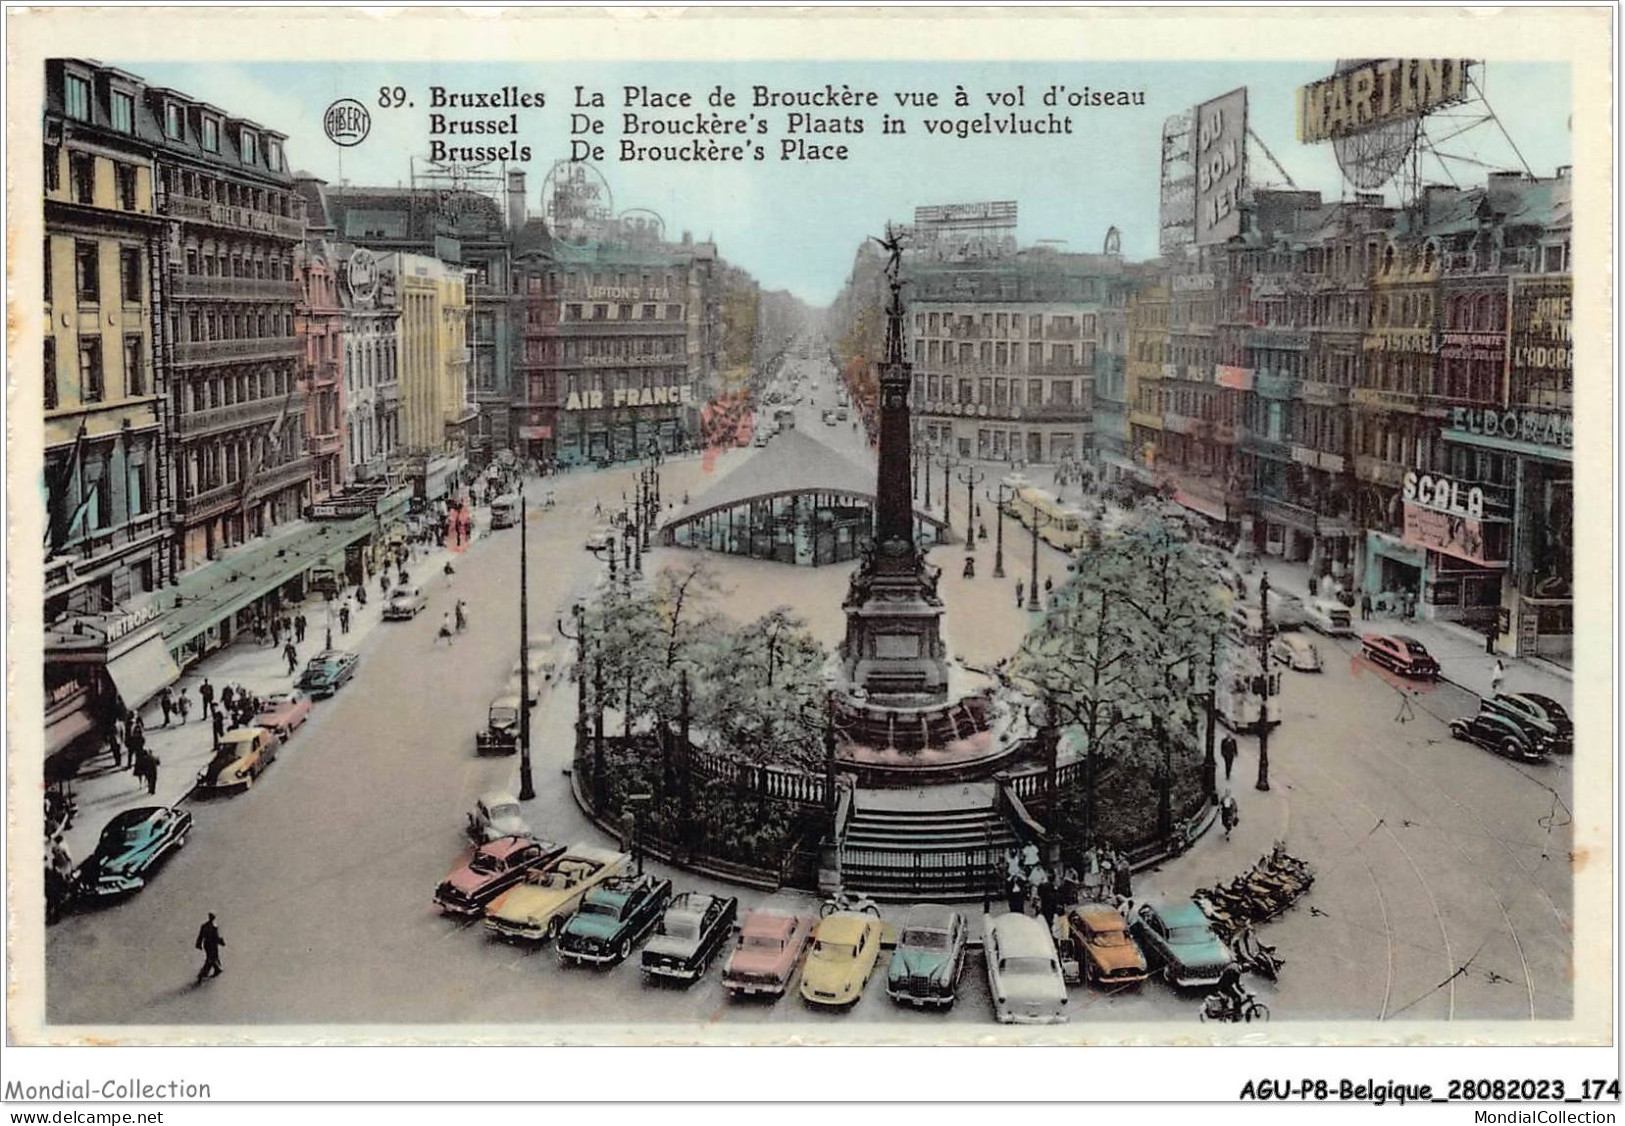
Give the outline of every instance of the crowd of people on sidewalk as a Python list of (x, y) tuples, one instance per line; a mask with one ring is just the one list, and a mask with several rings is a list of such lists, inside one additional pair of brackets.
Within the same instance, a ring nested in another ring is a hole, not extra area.
[(1066, 909), (1081, 902), (1105, 902), (1117, 907), (1127, 919), (1132, 909), (1132, 869), (1127, 857), (1111, 845), (1095, 846), (1084, 851), (1080, 867), (1065, 864), (1055, 874), (1043, 865), (1037, 846), (1029, 843), (1020, 850), (1012, 849), (1006, 853), (1006, 893), (1010, 912), (1042, 917), (1053, 932)]

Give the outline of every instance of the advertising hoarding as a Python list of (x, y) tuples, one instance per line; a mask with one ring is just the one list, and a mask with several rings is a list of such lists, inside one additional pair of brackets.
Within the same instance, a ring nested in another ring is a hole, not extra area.
[(1013, 201), (981, 201), (966, 203), (921, 206), (916, 208), (911, 232), (911, 247), (931, 260), (945, 262), (966, 262), (1000, 258), (1014, 253), (1016, 248), (1017, 203)]
[(1192, 243), (1194, 239), (1195, 209), (1195, 174), (1191, 150), (1192, 117), (1188, 112), (1169, 117), (1162, 126), (1160, 173), (1159, 247), (1164, 255)]
[(1203, 103), (1196, 110), (1193, 131), (1193, 152), (1195, 167), (1195, 206), (1194, 241), (1198, 246), (1222, 243), (1241, 234), (1241, 198), (1246, 181), (1247, 88), (1242, 87)]
[(1482, 566), (1505, 566), (1506, 559), (1494, 557), (1501, 553), (1490, 550), (1485, 538), (1485, 522), (1481, 520), (1431, 508), (1407, 501), (1403, 506), (1404, 527), (1402, 539), (1405, 543), (1438, 552)]
[(1387, 59), (1362, 60), (1328, 77), (1299, 88), (1296, 100), (1298, 141), (1313, 143), (1361, 134), (1391, 123), (1419, 118), (1437, 109), (1466, 99), (1469, 60), (1444, 58), (1426, 59)]

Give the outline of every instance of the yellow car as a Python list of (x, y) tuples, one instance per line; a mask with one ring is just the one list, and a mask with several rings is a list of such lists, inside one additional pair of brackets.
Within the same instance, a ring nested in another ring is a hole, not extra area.
[(813, 945), (804, 965), (800, 987), (802, 999), (812, 1004), (832, 1007), (850, 1005), (856, 1002), (876, 968), (881, 950), (882, 925), (879, 919), (871, 915), (852, 912), (838, 912), (822, 919), (815, 928)]
[(501, 937), (537, 941), (548, 938), (556, 939), (570, 916), (576, 911), (586, 893), (611, 877), (630, 873), (631, 857), (627, 854), (586, 844), (577, 844), (548, 866), (527, 872), (524, 878), (489, 904), (485, 913), (485, 925)]
[(227, 731), (222, 735), (211, 761), (198, 775), (197, 786), (200, 790), (217, 792), (248, 788), (274, 759), (280, 740), (274, 732), (265, 727), (245, 727)]

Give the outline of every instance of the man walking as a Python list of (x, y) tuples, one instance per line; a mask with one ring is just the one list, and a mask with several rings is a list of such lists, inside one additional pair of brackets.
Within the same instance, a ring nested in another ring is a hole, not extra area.
[(294, 626), (296, 639), (298, 643), (302, 644), (304, 640), (307, 627), (307, 620), (302, 610), (294, 620)]
[(144, 752), (144, 767), (149, 796), (155, 795), (158, 773), (158, 768), (160, 761), (157, 756), (149, 752)]
[(208, 977), (217, 977), (224, 971), (220, 961), (220, 950), (226, 943), (215, 922), (215, 914), (209, 913), (207, 920), (200, 928), (195, 943), (195, 948), (204, 951), (205, 961), (198, 973), (196, 981), (200, 984)]
[(1024, 599), (1025, 586), (1023, 581), (1018, 580), (1015, 585), (1015, 604), (1018, 609), (1022, 607)]
[(1361, 620), (1369, 620), (1371, 616), (1372, 602), (1369, 592), (1362, 592), (1360, 600), (1360, 604)]
[(294, 641), (290, 639), (285, 645), (283, 649), (283, 654), (286, 660), (288, 669), (288, 675), (292, 676), (296, 673), (297, 667), (297, 651)]
[(1225, 773), (1225, 778), (1227, 782), (1231, 779), (1233, 768), (1238, 752), (1238, 744), (1233, 735), (1227, 733), (1221, 743), (1221, 755), (1224, 763)]
[(347, 634), (348, 630), (351, 613), (349, 600), (347, 598), (341, 605), (339, 612), (339, 617), (341, 628), (341, 634)]
[(1492, 697), (1500, 694), (1505, 674), (1505, 667), (1501, 659), (1497, 658), (1491, 671), (1491, 693)]
[(435, 643), (437, 647), (440, 640), (444, 640), (449, 648), (453, 642), (454, 624), (450, 612), (445, 612), (441, 623)]
[(224, 713), (218, 708), (212, 708), (211, 717), (214, 749), (218, 749), (220, 741), (224, 733), (225, 727), (225, 720)]
[(170, 724), (173, 707), (173, 701), (171, 689), (167, 686), (161, 690), (159, 701), (164, 720), (165, 728)]
[(179, 723), (183, 726), (189, 721), (190, 699), (186, 688), (182, 687), (178, 693), (175, 703), (175, 707), (179, 717)]
[(215, 689), (206, 676), (199, 687), (198, 691), (205, 716), (213, 710)]

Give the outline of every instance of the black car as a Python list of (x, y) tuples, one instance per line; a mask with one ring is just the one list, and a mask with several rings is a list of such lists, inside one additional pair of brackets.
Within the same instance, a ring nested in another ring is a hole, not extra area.
[(1484, 705), (1476, 716), (1458, 718), (1450, 721), (1449, 726), (1452, 737), (1474, 743), (1515, 761), (1544, 762), (1548, 752), (1548, 739), (1533, 732), (1524, 724), (1498, 711)]
[(656, 932), (644, 948), (641, 958), (643, 974), (694, 982), (702, 975), (717, 952), (732, 934), (737, 914), (738, 900), (733, 897), (722, 897), (693, 892), (685, 892), (671, 900)]
[(612, 965), (628, 957), (634, 945), (656, 926), (672, 894), (672, 881), (650, 874), (612, 879), (588, 892), (577, 912), (565, 926), (556, 943), (562, 962), (576, 961)]
[(1510, 693), (1497, 695), (1483, 703), (1481, 707), (1501, 714), (1527, 728), (1537, 740), (1544, 738), (1550, 753), (1570, 754), (1573, 750), (1573, 724), (1564, 707), (1548, 696), (1534, 693)]
[(77, 882), (80, 893), (93, 898), (111, 897), (132, 893), (144, 887), (161, 863), (185, 844), (193, 821), (191, 813), (172, 807), (142, 807), (118, 813), (103, 828), (95, 850), (78, 869)]

